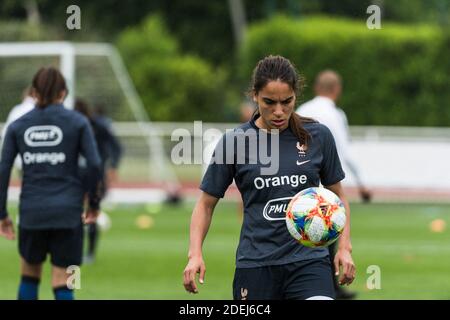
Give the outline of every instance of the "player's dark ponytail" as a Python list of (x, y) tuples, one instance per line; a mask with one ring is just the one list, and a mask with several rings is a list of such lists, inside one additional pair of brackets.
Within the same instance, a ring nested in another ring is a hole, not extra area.
[[(270, 55), (259, 61), (253, 72), (252, 83), (248, 94), (252, 96), (256, 94), (266, 86), (268, 82), (279, 80), (289, 85), (295, 93), (297, 97), (301, 94), (304, 84), (304, 79), (300, 76), (295, 67), (289, 60), (281, 56), (274, 56)], [(310, 135), (304, 128), (302, 124), (315, 121), (313, 119), (302, 117), (295, 112), (292, 112), (289, 122), (289, 126), (301, 143), (307, 145)], [(259, 109), (257, 108), (254, 113), (254, 116), (259, 115)]]
[(67, 94), (67, 88), (65, 80), (60, 71), (53, 67), (43, 67), (36, 73), (32, 81), (32, 90), (35, 97), (37, 101), (36, 105), (40, 108), (45, 108), (49, 105), (55, 103), (60, 97), (62, 92), (66, 91)]

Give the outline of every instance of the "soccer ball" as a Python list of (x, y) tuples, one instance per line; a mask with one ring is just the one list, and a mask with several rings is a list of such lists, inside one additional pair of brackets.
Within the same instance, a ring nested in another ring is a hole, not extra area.
[(301, 244), (308, 247), (324, 247), (329, 245), (338, 239), (345, 225), (346, 219), (344, 204), (335, 193), (329, 190), (323, 188), (313, 187), (303, 190), (294, 196), (290, 202), (286, 211), (286, 224), (290, 234)]
[(109, 216), (109, 215), (102, 211), (101, 211), (97, 219), (97, 222), (96, 222), (101, 231), (107, 231), (111, 228), (112, 224), (111, 220)]

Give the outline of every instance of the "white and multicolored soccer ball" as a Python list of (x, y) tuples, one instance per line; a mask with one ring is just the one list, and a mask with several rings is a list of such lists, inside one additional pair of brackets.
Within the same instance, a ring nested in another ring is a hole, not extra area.
[(108, 214), (102, 211), (101, 211), (97, 219), (97, 224), (99, 227), (101, 231), (107, 231), (111, 228), (112, 224), (111, 218), (110, 218)]
[(344, 228), (346, 220), (345, 208), (343, 203), (338, 196), (328, 189), (316, 187), (312, 187), (301, 191), (292, 198), (286, 211), (286, 223), (290, 234), (301, 244), (308, 247), (324, 247), (329, 245), (338, 239)]

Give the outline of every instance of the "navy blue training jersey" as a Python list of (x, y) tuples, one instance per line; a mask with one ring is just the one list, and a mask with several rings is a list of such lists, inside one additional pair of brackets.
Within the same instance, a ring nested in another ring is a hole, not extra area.
[[(114, 134), (111, 129), (111, 125), (97, 117), (91, 119), (87, 118), (93, 130), (94, 136), (99, 153), (101, 161), (101, 165), (102, 175), (103, 177), (107, 168), (112, 168), (117, 169), (119, 165), (120, 161), (122, 157), (122, 148), (120, 142)], [(83, 157), (79, 163), (80, 169), (80, 176), (81, 174), (84, 178), (87, 174), (86, 169), (85, 159)]]
[(75, 111), (65, 109), (63, 105), (55, 104), (42, 109), (36, 108), (11, 124), (8, 129), (3, 144), (0, 165), (0, 220), (7, 215), (6, 207), (8, 187), (11, 169), (16, 155), (20, 154), (23, 166), (22, 188), (20, 197), (19, 214), (19, 221), (21, 228), (38, 229), (73, 228), (80, 224), (83, 209), (84, 191), (78, 172), (78, 159), (80, 154), (86, 158), (90, 173), (89, 190), (89, 201), (92, 208), (98, 208), (99, 201), (96, 191), (99, 179), (100, 165), (100, 160), (92, 130), (87, 119)]
[[(112, 168), (117, 169), (122, 156), (122, 149), (119, 141), (113, 133), (111, 129), (111, 125), (97, 117), (90, 120), (90, 124), (93, 130), (101, 161), (101, 174), (102, 185), (99, 189), (99, 194), (102, 199), (105, 195), (107, 190), (106, 172), (108, 168)], [(79, 174), (85, 187), (89, 187), (87, 185), (89, 174), (85, 159), (81, 156), (79, 163)]]
[[(257, 127), (253, 119), (233, 131), (224, 135), (214, 151), (213, 159), (219, 153), (226, 153), (225, 160), (221, 163), (210, 163), (199, 189), (218, 198), (223, 197), (227, 188), (234, 180), (242, 196), (244, 207), (244, 215), (239, 244), (236, 255), (236, 268), (249, 268), (272, 265), (278, 265), (327, 256), (328, 248), (309, 248), (301, 245), (294, 240), (288, 232), (285, 221), (285, 213), (288, 204), (294, 195), (306, 188), (317, 187), (321, 183), (326, 186), (332, 185), (342, 180), (345, 176), (341, 166), (332, 135), (327, 127), (318, 123), (305, 123), (304, 127), (311, 136), (307, 145), (301, 144), (289, 127), (278, 134), (279, 150), (274, 150), (270, 139), (274, 139), (276, 135), (266, 134), (267, 138), (264, 142), (259, 135), (265, 132)], [(268, 150), (267, 155), (277, 154), (278, 158), (278, 170), (270, 174), (264, 173), (260, 170), (274, 165), (262, 159), (261, 149)], [(234, 143), (234, 147), (227, 150), (226, 144), (232, 145), (229, 141), (249, 132), (257, 132), (256, 140), (238, 148), (239, 143)], [(233, 150), (231, 156), (228, 150)]]
[(122, 149), (119, 141), (114, 134), (111, 129), (111, 125), (104, 120), (98, 117), (94, 117), (90, 122), (94, 131), (94, 135), (97, 145), (102, 163), (103, 170), (108, 166), (117, 169), (119, 165), (120, 160), (122, 156)]

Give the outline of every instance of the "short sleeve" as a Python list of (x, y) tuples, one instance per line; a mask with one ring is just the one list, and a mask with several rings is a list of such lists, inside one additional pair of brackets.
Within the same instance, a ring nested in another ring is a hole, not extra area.
[(320, 171), (320, 175), (321, 183), (325, 186), (329, 186), (339, 182), (345, 178), (345, 174), (342, 168), (340, 160), (337, 151), (335, 141), (330, 131), (325, 125), (321, 125), (319, 130), (320, 134), (321, 146), (323, 157), (322, 163)]
[[(200, 188), (203, 191), (217, 198), (223, 198), (224, 195), (229, 186), (233, 181), (235, 170), (234, 161), (229, 161), (234, 159), (234, 150), (227, 150), (226, 145), (226, 134), (224, 134), (217, 144), (213, 153), (210, 164), (208, 166), (201, 183)], [(233, 154), (226, 154), (227, 151)]]
[(8, 127), (3, 143), (0, 159), (0, 220), (1, 220), (8, 216), (7, 209), (7, 199), (8, 187), (10, 179), (11, 171), (15, 158), (18, 152), (15, 135), (13, 131), (14, 123)]

